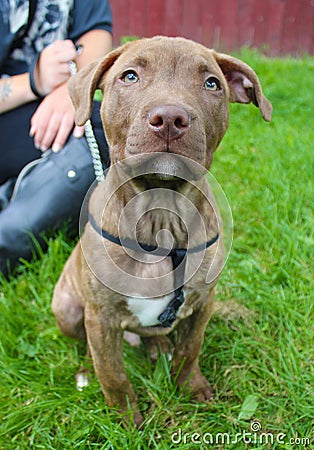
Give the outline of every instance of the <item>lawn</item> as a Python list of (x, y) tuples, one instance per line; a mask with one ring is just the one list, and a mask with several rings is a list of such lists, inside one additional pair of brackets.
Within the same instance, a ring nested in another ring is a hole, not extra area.
[(96, 377), (82, 393), (76, 390), (74, 376), (83, 359), (83, 347), (59, 334), (50, 306), (53, 288), (73, 245), (73, 241), (61, 233), (55, 239), (49, 238), (48, 252), (19, 268), (16, 277), (9, 282), (0, 278), (0, 374), (0, 449), (116, 449), (251, 449), (281, 449), (314, 448), (314, 338), (313, 315), (313, 147), (314, 59), (309, 57), (298, 59), (268, 59), (255, 52), (244, 50), (240, 56), (258, 72), (266, 95), (274, 105), (273, 121), (267, 124), (263, 121), (257, 108), (251, 105), (231, 105), (230, 127), (215, 157), (212, 172), (221, 185), (231, 205), (234, 222), (233, 248), (217, 289), (217, 310), (208, 326), (200, 362), (204, 373), (215, 389), (214, 401), (209, 404), (193, 404), (187, 394), (177, 391), (169, 376), (169, 362), (162, 355), (153, 366), (144, 352), (125, 345), (126, 370), (139, 395), (139, 405), (146, 419), (142, 430), (126, 429), (119, 425), (116, 412), (107, 409)]

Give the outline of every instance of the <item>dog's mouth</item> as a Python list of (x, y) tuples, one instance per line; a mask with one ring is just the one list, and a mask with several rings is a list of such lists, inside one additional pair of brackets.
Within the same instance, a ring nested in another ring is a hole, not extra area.
[(155, 152), (153, 153), (143, 153), (130, 156), (117, 162), (116, 167), (122, 177), (129, 181), (136, 182), (141, 189), (168, 188), (166, 189), (178, 190), (186, 184), (194, 184), (204, 176), (207, 172), (206, 168), (193, 160), (182, 155), (168, 152)]
[(169, 153), (151, 155), (143, 161), (137, 166), (135, 171), (136, 173), (135, 180), (139, 183), (146, 189), (157, 188), (161, 187), (170, 189), (177, 190), (185, 183), (191, 180), (195, 179), (195, 174), (190, 169), (185, 160), (177, 155)]
[(148, 174), (139, 176), (134, 178), (134, 181), (146, 190), (151, 189), (161, 188), (170, 189), (176, 191), (187, 181), (183, 179), (176, 176), (170, 176), (169, 174), (161, 173), (157, 173), (153, 174)]

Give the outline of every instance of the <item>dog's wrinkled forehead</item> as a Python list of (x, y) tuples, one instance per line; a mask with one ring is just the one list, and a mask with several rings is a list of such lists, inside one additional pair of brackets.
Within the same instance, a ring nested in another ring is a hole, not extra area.
[(128, 46), (126, 46), (113, 65), (110, 70), (113, 77), (118, 75), (125, 70), (139, 67), (145, 70), (150, 70), (156, 75), (160, 75), (163, 77), (174, 77), (176, 71), (183, 72), (188, 72), (207, 71), (224, 79), (222, 72), (213, 55), (213, 50), (208, 49), (200, 44), (181, 38), (168, 38), (158, 37), (151, 39), (147, 39), (144, 47), (142, 40), (133, 42)]

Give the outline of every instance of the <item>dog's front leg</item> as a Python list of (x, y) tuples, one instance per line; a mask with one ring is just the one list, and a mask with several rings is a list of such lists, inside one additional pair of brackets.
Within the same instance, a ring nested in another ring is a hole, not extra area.
[(143, 422), (143, 417), (138, 411), (136, 403), (137, 397), (127, 376), (124, 370), (123, 359), (123, 331), (117, 324), (113, 323), (114, 319), (106, 317), (100, 307), (96, 305), (87, 305), (85, 309), (85, 325), (88, 343), (93, 361), (95, 371), (98, 378), (108, 406), (118, 406), (121, 412), (126, 412), (130, 406), (133, 411), (133, 420), (138, 427)]
[(200, 298), (200, 307), (190, 316), (180, 322), (177, 327), (177, 338), (174, 351), (172, 370), (172, 375), (179, 386), (183, 386), (190, 391), (194, 399), (199, 402), (205, 402), (213, 397), (212, 388), (204, 376), (203, 376), (199, 367), (199, 357), (204, 337), (205, 330), (212, 313), (213, 305), (214, 291), (212, 290), (207, 296), (209, 295), (203, 306)]

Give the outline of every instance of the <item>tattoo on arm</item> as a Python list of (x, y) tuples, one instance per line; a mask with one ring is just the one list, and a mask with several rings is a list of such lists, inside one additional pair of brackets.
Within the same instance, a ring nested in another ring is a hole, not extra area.
[(10, 95), (12, 91), (12, 81), (10, 77), (6, 78), (2, 78), (0, 82), (0, 101), (3, 102), (7, 100)]

